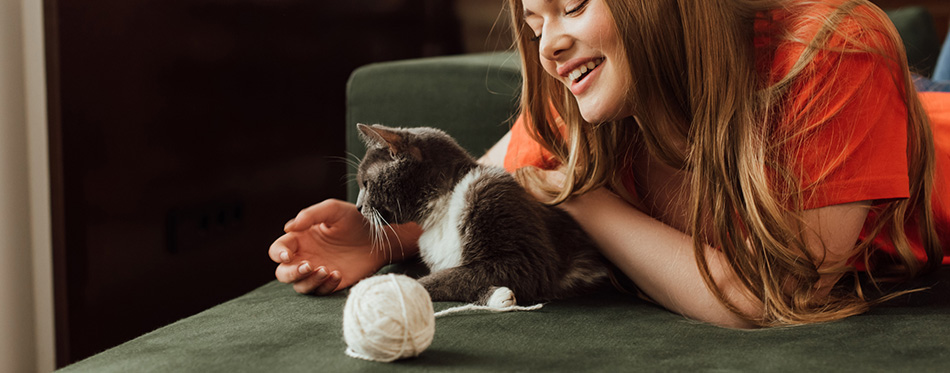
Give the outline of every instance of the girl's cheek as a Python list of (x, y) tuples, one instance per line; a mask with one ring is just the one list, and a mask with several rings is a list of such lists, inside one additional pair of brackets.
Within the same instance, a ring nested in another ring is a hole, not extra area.
[(547, 61), (542, 58), (541, 63), (542, 67), (547, 74), (551, 76), (557, 78), (556, 67), (552, 62), (548, 61)]

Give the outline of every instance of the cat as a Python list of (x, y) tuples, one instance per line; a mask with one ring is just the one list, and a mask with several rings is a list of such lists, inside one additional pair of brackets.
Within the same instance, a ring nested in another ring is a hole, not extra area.
[(609, 276), (607, 266), (592, 240), (564, 210), (538, 202), (502, 168), (480, 164), (445, 132), (432, 128), (393, 128), (377, 125), (357, 124), (367, 150), (358, 167), (357, 180), (359, 187), (357, 207), (376, 229), (377, 235), (386, 225), (416, 222), (424, 230), (418, 242), (422, 260), (431, 272), (419, 280), (434, 301), (458, 301), (499, 306), (534, 303), (578, 295), (597, 286)]

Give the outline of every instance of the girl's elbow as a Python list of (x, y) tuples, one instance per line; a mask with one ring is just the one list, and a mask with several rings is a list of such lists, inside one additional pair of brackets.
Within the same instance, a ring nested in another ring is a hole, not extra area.
[(761, 319), (764, 314), (760, 308), (752, 304), (745, 305), (741, 304), (733, 304), (737, 307), (740, 314), (727, 310), (728, 315), (724, 315), (714, 323), (722, 327), (734, 329), (756, 329), (761, 326), (750, 320)]

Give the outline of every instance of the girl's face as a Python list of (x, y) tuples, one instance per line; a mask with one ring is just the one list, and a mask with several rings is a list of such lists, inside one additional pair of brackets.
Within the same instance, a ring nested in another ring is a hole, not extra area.
[(602, 0), (522, 0), (525, 21), (535, 34), (541, 65), (547, 73), (568, 87), (577, 100), (582, 117), (589, 123), (600, 123), (632, 116), (632, 107), (627, 98), (633, 82), (621, 40), (617, 33), (612, 16)]

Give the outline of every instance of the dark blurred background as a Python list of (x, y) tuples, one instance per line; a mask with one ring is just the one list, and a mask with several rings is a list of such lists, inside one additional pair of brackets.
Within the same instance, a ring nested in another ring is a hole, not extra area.
[[(511, 43), (502, 0), (116, 0), (82, 1), (45, 0), (52, 195), (57, 366), (65, 365), (247, 292), (273, 279), (274, 264), (266, 257), (267, 246), (282, 233), (282, 225), (301, 208), (327, 198), (345, 198), (344, 129), (346, 79), (355, 68), (373, 62), (441, 55), (508, 49)], [(914, 3), (929, 6), (940, 29), (945, 30), (950, 4), (947, 0), (893, 1), (876, 1), (887, 8)]]
[(344, 132), (346, 79), (355, 68), (372, 62), (503, 49), (510, 45), (504, 16), (495, 33), (490, 33), (505, 0), (227, 0), (116, 0), (82, 1), (45, 0), (48, 67), (54, 234), (57, 366), (63, 366), (234, 297), (272, 280), (275, 266), (266, 256), (268, 245), (282, 233), (282, 225), (304, 207), (327, 198), (345, 198)]

